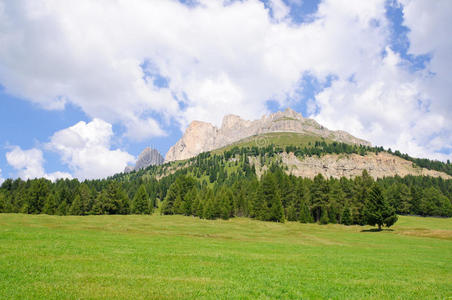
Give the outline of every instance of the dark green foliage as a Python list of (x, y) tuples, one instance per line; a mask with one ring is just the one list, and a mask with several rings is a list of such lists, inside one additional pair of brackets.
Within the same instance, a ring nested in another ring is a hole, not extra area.
[(448, 216), (452, 216), (452, 208), (451, 201), (441, 193), (436, 187), (431, 187), (423, 191), (423, 196), (420, 205), (420, 209), (424, 216), (425, 215)]
[(324, 178), (321, 174), (314, 177), (313, 183), (310, 189), (311, 200), (310, 198), (311, 206), (311, 210), (313, 214), (314, 221), (319, 222), (322, 215), (322, 211), (327, 204), (328, 200), (328, 185)]
[(348, 225), (349, 225), (353, 224), (352, 217), (350, 211), (351, 210), (347, 207), (345, 207), (343, 212), (341, 220), (341, 224)]
[(170, 186), (164, 201), (162, 205), (161, 214), (183, 214), (185, 210), (186, 205), (184, 204), (187, 193), (195, 186), (195, 180), (190, 177), (182, 176), (177, 178), (175, 182)]
[(72, 215), (82, 215), (84, 211), (80, 195), (76, 195), (74, 200), (69, 210), (69, 214)]
[(365, 206), (364, 212), (366, 224), (373, 226), (377, 225), (379, 230), (381, 230), (381, 228), (384, 224), (387, 228), (391, 226), (397, 221), (397, 216), (394, 208), (387, 202), (379, 185), (374, 184), (370, 191), (370, 194)]
[(134, 197), (131, 204), (131, 213), (134, 214), (149, 214), (152, 207), (152, 209), (154, 208), (150, 205), (150, 201), (144, 185), (141, 185)]
[[(338, 223), (348, 225), (356, 224), (361, 225), (367, 224), (367, 218), (376, 207), (370, 199), (374, 185), (378, 184), (387, 203), (399, 214), (408, 214), (444, 216), (452, 217), (452, 180), (422, 176), (391, 177), (375, 180), (365, 171), (359, 176), (353, 179), (342, 178), (338, 180), (317, 175), (314, 179), (300, 178), (286, 174), (290, 172), (276, 155), (284, 151), (294, 152), (298, 156), (321, 155), (325, 153), (353, 153), (380, 152), (384, 149), (346, 145), (339, 143), (328, 144), (318, 141), (307, 147), (288, 146), (284, 150), (273, 145), (262, 148), (255, 147), (241, 148), (236, 147), (221, 154), (203, 153), (180, 164), (177, 169), (170, 169), (171, 165), (154, 166), (127, 174), (119, 174), (107, 179), (86, 181), (81, 183), (77, 180), (58, 180), (54, 183), (44, 179), (38, 179), (25, 181), (6, 179), (0, 188), (0, 212), (44, 213), (49, 214), (68, 215), (150, 213), (159, 205), (163, 214), (176, 214), (191, 215), (209, 219), (240, 217), (249, 217), (267, 221), (283, 222), (286, 220), (303, 222)], [(259, 178), (256, 174), (255, 162), (265, 164), (268, 170)]]
[(328, 224), (329, 220), (328, 211), (325, 207), (321, 207), (320, 212), (321, 215), (320, 216), (319, 223), (323, 225), (324, 225)]
[(43, 209), (43, 213), (46, 214), (50, 215), (57, 214), (58, 210), (58, 204), (56, 198), (56, 197), (53, 193), (49, 195)]
[(129, 198), (121, 188), (118, 182), (112, 181), (108, 185), (102, 192), (100, 192), (94, 204), (93, 209), (94, 214), (129, 214)]

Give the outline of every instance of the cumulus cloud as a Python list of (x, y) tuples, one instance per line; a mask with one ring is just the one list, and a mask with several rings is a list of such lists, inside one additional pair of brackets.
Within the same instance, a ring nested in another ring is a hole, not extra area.
[[(331, 85), (316, 96), (317, 115), (315, 117), (318, 121), (330, 127), (343, 129), (369, 140), (376, 144), (401, 150), (414, 156), (434, 158), (444, 160), (451, 158), (450, 154), (440, 153), (445, 149), (452, 150), (452, 121), (448, 116), (452, 109), (450, 99), (452, 82), (449, 75), (452, 49), (452, 44), (441, 28), (446, 28), (448, 12), (452, 11), (451, 1), (438, 1), (435, 6), (416, 1), (407, 1), (403, 8), (406, 24), (410, 29), (411, 52), (416, 55), (431, 54), (432, 59), (426, 70), (411, 71), (404, 60), (388, 46), (384, 47), (384, 53), (380, 60), (377, 54), (369, 63), (361, 64), (360, 69), (354, 69), (353, 78), (349, 79), (347, 72), (337, 72), (338, 78)], [(434, 28), (439, 28), (439, 34), (433, 34)], [(384, 39), (379, 46), (380, 50), (385, 43)], [(380, 19), (374, 14), (376, 21)]]
[(38, 149), (34, 148), (27, 150), (23, 150), (18, 146), (14, 146), (11, 151), (6, 153), (6, 157), (8, 164), (18, 171), (18, 177), (23, 179), (46, 178), (50, 180), (54, 181), (59, 178), (73, 178), (70, 174), (62, 172), (46, 173), (43, 166), (44, 160), (42, 151)]
[(273, 12), (273, 17), (277, 20), (279, 21), (285, 18), (290, 12), (290, 8), (281, 0), (270, 0), (269, 3), (271, 8)]
[[(0, 82), (8, 92), (30, 100), (50, 109), (62, 108), (66, 102), (73, 102), (91, 117), (122, 124), (127, 128), (125, 135), (134, 140), (165, 135), (164, 127), (175, 120), (183, 128), (190, 120), (199, 119), (219, 125), (224, 114), (235, 113), (247, 118), (255, 118), (267, 112), (267, 100), (275, 100), (283, 107), (299, 99), (300, 83), (304, 76), (311, 76), (326, 87), (309, 104), (314, 117), (333, 129), (344, 129), (378, 144), (436, 158), (440, 147), (450, 147), (451, 136), (450, 121), (452, 85), (450, 81), (451, 43), (446, 31), (451, 1), (437, 1), (433, 4), (402, 0), (406, 27), (410, 28), (410, 52), (414, 54), (432, 54), (428, 69), (415, 72), (407, 70), (406, 63), (390, 48), (391, 28), (386, 16), (386, 2), (381, 0), (325, 0), (319, 6), (310, 23), (294, 24), (289, 17), (289, 7), (281, 0), (270, 0), (268, 9), (258, 0), (238, 1), (204, 0), (189, 6), (176, 1), (161, 0), (105, 1), (79, 0), (70, 4), (58, 0), (0, 1)], [(83, 163), (67, 152), (59, 151), (75, 170), (88, 170)], [(165, 85), (157, 82), (160, 77), (165, 79)]]
[(77, 178), (87, 179), (100, 178), (106, 177), (119, 172), (122, 172), (127, 164), (134, 161), (134, 157), (126, 152), (119, 149), (111, 150), (111, 141), (113, 134), (112, 125), (100, 119), (95, 119), (88, 123), (82, 121), (68, 128), (59, 131), (54, 134), (47, 145), (48, 149), (58, 152), (61, 156), (64, 163), (67, 164)]
[(2, 176), (2, 171), (0, 168), (0, 185), (4, 182), (4, 178)]

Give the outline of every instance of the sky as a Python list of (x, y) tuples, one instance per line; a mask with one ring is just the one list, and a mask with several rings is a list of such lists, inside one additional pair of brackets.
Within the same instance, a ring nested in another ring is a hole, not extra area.
[(425, 157), (444, 161), (452, 158), (452, 39), (447, 29), (452, 27), (452, 1), (448, 0), (333, 0), (116, 0), (84, 0), (72, 1), (50, 0), (0, 0), (0, 182), (7, 178), (77, 178), (81, 180), (106, 177), (122, 171), (127, 164), (134, 164), (137, 156), (147, 146), (153, 146), (163, 154), (181, 137), (186, 126), (193, 120), (207, 121), (219, 126), (225, 114), (236, 114), (250, 120), (289, 107), (333, 130), (344, 130), (375, 145), (396, 149), (415, 157)]

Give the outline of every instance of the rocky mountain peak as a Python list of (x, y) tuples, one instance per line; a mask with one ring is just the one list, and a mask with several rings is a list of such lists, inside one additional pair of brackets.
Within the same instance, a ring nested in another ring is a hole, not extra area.
[(126, 173), (136, 170), (144, 169), (145, 168), (152, 165), (159, 165), (163, 164), (164, 160), (163, 156), (155, 149), (148, 147), (146, 147), (140, 154), (134, 167), (130, 166), (127, 166), (124, 171)]
[(341, 142), (356, 144), (370, 145), (369, 142), (359, 139), (343, 131), (331, 131), (319, 124), (314, 119), (305, 118), (299, 113), (289, 108), (284, 111), (280, 111), (269, 115), (265, 115), (260, 119), (251, 121), (242, 119), (239, 115), (226, 115), (223, 119), (220, 129), (210, 123), (199, 121), (193, 121), (188, 127), (182, 138), (173, 146), (171, 147), (166, 155), (165, 161), (184, 160), (195, 156), (203, 152), (209, 151), (223, 147), (248, 137), (256, 135), (274, 132), (293, 132), (322, 137)]

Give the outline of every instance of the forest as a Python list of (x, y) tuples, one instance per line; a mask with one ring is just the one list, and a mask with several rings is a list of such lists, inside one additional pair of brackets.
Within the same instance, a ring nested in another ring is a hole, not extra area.
[[(337, 143), (331, 145), (316, 143), (312, 148), (288, 147), (281, 149), (272, 145), (265, 147), (234, 148), (219, 154), (204, 153), (186, 161), (174, 171), (167, 174), (168, 164), (152, 167), (127, 174), (119, 174), (103, 180), (58, 180), (54, 183), (46, 179), (20, 180), (7, 179), (0, 187), (0, 212), (60, 215), (121, 214), (152, 214), (156, 209), (162, 214), (178, 214), (208, 219), (242, 217), (278, 222), (290, 221), (365, 225), (393, 225), (395, 214), (452, 217), (452, 180), (424, 176), (388, 177), (375, 180), (364, 170), (361, 176), (353, 178), (325, 178), (320, 174), (313, 179), (297, 177), (287, 174), (285, 168), (275, 155), (281, 151), (293, 152), (298, 156), (328, 153), (365, 153), (369, 151), (384, 151), (380, 148), (360, 147)], [(250, 157), (257, 157), (269, 168), (261, 177), (257, 177), (254, 165), (250, 163)]]

